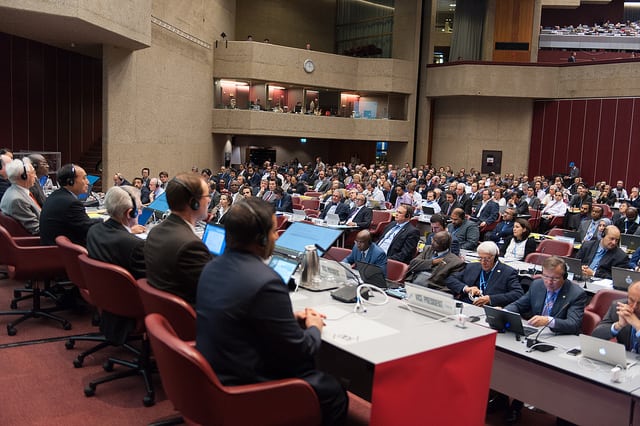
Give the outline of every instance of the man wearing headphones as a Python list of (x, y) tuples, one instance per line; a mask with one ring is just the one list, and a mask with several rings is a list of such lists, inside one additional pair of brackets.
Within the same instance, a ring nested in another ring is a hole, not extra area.
[(387, 254), (387, 258), (399, 261), (408, 264), (414, 256), (420, 237), (419, 231), (410, 222), (413, 212), (412, 206), (403, 204), (399, 206), (394, 214), (394, 220), (386, 226), (383, 232), (377, 241), (377, 245)]
[(12, 160), (8, 155), (2, 154), (0, 157), (0, 201), (6, 191), (11, 185), (7, 177), (6, 171), (6, 167)]
[(222, 383), (227, 386), (247, 384), (294, 377), (307, 381), (314, 389), (319, 399), (324, 425), (340, 425), (344, 423), (348, 402), (346, 393), (335, 378), (314, 368), (314, 356), (320, 348), (324, 316), (310, 308), (293, 313), (287, 287), (278, 274), (266, 265), (265, 261), (272, 254), (277, 236), (274, 208), (265, 201), (254, 196), (233, 204), (225, 223), (227, 248), (224, 254), (206, 265), (198, 282), (197, 305), (197, 328), (196, 347), (208, 361)]
[[(142, 231), (141, 226), (137, 224), (138, 211), (141, 205), (139, 189), (129, 186), (118, 187), (114, 186), (107, 191), (104, 200), (104, 205), (110, 217), (104, 222), (90, 228), (87, 237), (87, 248), (89, 256), (94, 259), (120, 266), (130, 272), (135, 279), (143, 278), (146, 274), (144, 256), (143, 252), (145, 241), (133, 235), (132, 230)], [(100, 330), (110, 341), (124, 343), (129, 335), (136, 327), (136, 320), (124, 317), (105, 311), (101, 312)]]
[(36, 174), (34, 168), (27, 157), (23, 160), (12, 160), (6, 167), (6, 172), (11, 185), (6, 191), (0, 202), (0, 209), (2, 213), (13, 218), (18, 222), (32, 235), (38, 235), (40, 226), (40, 215), (41, 209), (28, 189), (35, 184), (36, 178)]
[(103, 221), (102, 219), (92, 219), (87, 215), (83, 203), (78, 199), (78, 195), (87, 192), (89, 184), (85, 170), (80, 166), (72, 164), (66, 164), (57, 171), (57, 180), (61, 187), (50, 195), (43, 206), (40, 217), (40, 237), (42, 245), (55, 245), (55, 238), (60, 235), (67, 236), (73, 243), (86, 246), (86, 236), (90, 227)]
[[(542, 268), (542, 278), (533, 281), (527, 293), (514, 302), (504, 307), (505, 310), (522, 314), (531, 313), (528, 323), (533, 326), (538, 327), (548, 326), (554, 333), (578, 335), (581, 329), (584, 310), (587, 300), (587, 296), (583, 289), (567, 279), (567, 266), (561, 257), (551, 256), (543, 261)], [(506, 419), (508, 423), (514, 423), (520, 418), (520, 414), (523, 404), (520, 400), (513, 399)]]
[(499, 251), (498, 247), (494, 242), (484, 241), (478, 247), (477, 252), (480, 262), (467, 263), (464, 270), (450, 276), (446, 280), (446, 285), (453, 294), (460, 297), (462, 301), (479, 306), (487, 305), (494, 306), (504, 306), (518, 299), (524, 293), (518, 279), (517, 271), (511, 267), (498, 261)]
[(168, 181), (166, 190), (167, 202), (171, 211), (169, 217), (151, 230), (146, 241), (144, 252), (148, 281), (153, 286), (161, 290), (167, 291), (185, 299), (189, 303), (194, 305), (196, 301), (196, 289), (200, 274), (206, 263), (211, 259), (211, 255), (207, 247), (195, 233), (195, 226), (198, 221), (206, 220), (208, 216), (207, 208), (210, 200), (209, 188), (205, 181), (201, 179), (200, 174), (190, 173), (182, 173)]
[(584, 243), (578, 252), (575, 257), (581, 260), (583, 264), (582, 269), (582, 276), (612, 279), (611, 269), (614, 265), (616, 267), (627, 268), (629, 260), (625, 252), (619, 248), (620, 232), (618, 228), (614, 225), (609, 225), (605, 229), (602, 240), (594, 240)]
[(129, 186), (118, 187), (114, 186), (107, 191), (104, 200), (104, 205), (110, 218), (104, 222), (90, 228), (87, 235), (87, 248), (90, 258), (118, 265), (129, 271), (136, 279), (145, 277), (145, 266), (143, 249), (145, 244), (144, 240), (133, 235), (134, 231), (143, 231), (144, 227), (137, 224), (137, 217), (141, 205), (140, 192), (137, 188)]

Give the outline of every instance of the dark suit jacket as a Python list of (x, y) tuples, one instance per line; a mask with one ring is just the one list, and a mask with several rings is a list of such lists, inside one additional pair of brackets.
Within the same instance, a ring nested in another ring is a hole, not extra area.
[(303, 330), (294, 317), (288, 291), (281, 278), (259, 258), (251, 254), (228, 250), (221, 256), (207, 264), (198, 283), (197, 324), (196, 347), (209, 362), (221, 382), (226, 385), (237, 385), (300, 376), (312, 368), (314, 355), (320, 347), (321, 341), (320, 331), (315, 327)]
[[(146, 273), (143, 250), (145, 241), (129, 233), (124, 226), (112, 219), (90, 228), (87, 237), (87, 249), (90, 257), (94, 259), (120, 266), (129, 271), (137, 279), (145, 277)], [(105, 336), (112, 342), (123, 344), (129, 335), (136, 328), (136, 320), (116, 315), (103, 311), (101, 316), (100, 329)]]
[[(468, 195), (469, 194), (464, 194), (458, 202), (463, 209), (467, 215), (471, 215), (472, 211), (472, 207), (473, 203), (471, 199)], [(456, 202), (457, 200), (457, 193), (456, 195)]]
[(91, 227), (87, 235), (87, 249), (91, 258), (121, 266), (132, 274), (134, 278), (138, 279), (146, 276), (144, 253), (145, 240), (139, 238), (128, 232), (125, 227), (113, 219), (110, 219), (100, 224)]
[[(517, 271), (508, 265), (498, 262), (490, 278), (484, 293), (484, 295), (489, 295), (491, 300), (491, 306), (504, 306), (520, 298), (524, 293), (522, 288), (518, 280)], [(482, 270), (480, 263), (469, 263), (462, 272), (455, 273), (447, 278), (446, 283), (447, 287), (451, 290), (454, 295), (459, 295), (461, 300), (470, 303), (471, 301), (463, 291), (465, 285), (470, 287), (476, 285), (479, 289), (480, 274)]]
[[(371, 208), (363, 206), (353, 219), (353, 222), (356, 223), (359, 229), (367, 229), (370, 227), (373, 215)], [(347, 218), (352, 214), (351, 211), (347, 217)]]
[(42, 245), (55, 245), (55, 238), (60, 235), (67, 236), (73, 243), (86, 246), (86, 239), (87, 233), (90, 227), (104, 221), (101, 219), (91, 219), (86, 213), (85, 208), (82, 202), (78, 200), (76, 196), (64, 188), (60, 188), (52, 193), (47, 199), (42, 209), (40, 217), (40, 236)]
[(355, 243), (350, 254), (341, 261), (351, 265), (354, 264), (358, 261), (364, 262), (378, 266), (382, 269), (386, 277), (387, 256), (382, 249), (378, 247), (375, 243), (371, 243), (364, 259), (362, 259), (362, 252), (358, 248)]
[(486, 224), (491, 224), (497, 220), (499, 216), (499, 206), (495, 201), (489, 200), (486, 205), (482, 210), (478, 216), (477, 213), (481, 208), (481, 204), (478, 204), (474, 217), (478, 218), (478, 222), (486, 222)]
[[(628, 264), (629, 260), (625, 252), (623, 252), (618, 246), (613, 250), (607, 251), (602, 258), (597, 269), (594, 277), (612, 279), (611, 270), (612, 266), (626, 268)], [(600, 242), (601, 241), (595, 240), (584, 243), (578, 252), (576, 258), (580, 259), (584, 265), (589, 265), (590, 264), (598, 249)]]
[(445, 200), (441, 206), (441, 214), (446, 216), (450, 216), (454, 209), (458, 208), (462, 208), (461, 204), (454, 200), (450, 208), (450, 204), (446, 201)]
[[(415, 253), (420, 237), (420, 233), (414, 226), (407, 222), (400, 231), (396, 234), (387, 251), (387, 258), (400, 261), (409, 264)], [(378, 241), (379, 242), (383, 240), (387, 233), (391, 231), (395, 226), (397, 222), (393, 221), (386, 226)]]
[(632, 221), (627, 221), (625, 224), (626, 217), (622, 217), (616, 221), (615, 224), (619, 229), (621, 233), (632, 234), (634, 234), (637, 229), (638, 229), (638, 225), (636, 222)]
[(148, 280), (150, 284), (159, 289), (170, 292), (183, 298), (191, 304), (195, 304), (198, 279), (205, 265), (211, 258), (211, 254), (205, 245), (194, 233), (188, 224), (182, 218), (172, 213), (169, 217), (150, 231), (144, 247), (144, 254)]
[(485, 240), (489, 240), (493, 241), (497, 243), (502, 238), (503, 240), (512, 236), (513, 234), (513, 229), (514, 221), (500, 221), (496, 226), (496, 228), (485, 235)]
[(276, 211), (292, 213), (293, 211), (292, 201), (292, 197), (288, 194), (286, 193), (285, 192), (280, 200), (275, 199), (273, 203)]
[(617, 336), (613, 336), (611, 332), (611, 326), (618, 321), (619, 317), (617, 313), (617, 303), (628, 303), (628, 300), (623, 299), (613, 301), (605, 316), (592, 332), (592, 336), (604, 339), (609, 340), (615, 337), (618, 343), (624, 344), (627, 350), (631, 350), (632, 340), (631, 331), (632, 333), (632, 326), (628, 324), (619, 330)]
[(43, 206), (46, 200), (46, 196), (43, 189), (40, 184), (39, 179), (36, 179), (34, 185), (29, 189), (30, 191), (34, 196), (34, 197), (41, 208)]
[[(350, 210), (348, 205), (343, 202), (337, 204), (335, 212), (339, 217), (340, 221), (345, 221), (349, 214)], [(329, 201), (319, 216), (320, 219), (325, 219), (328, 212), (332, 205)]]
[[(587, 295), (579, 286), (575, 285), (569, 280), (565, 280), (552, 307), (550, 314), (555, 320), (554, 327), (550, 329), (555, 333), (572, 334), (579, 334), (581, 327), (583, 314), (587, 299)], [(546, 288), (542, 279), (536, 279), (531, 285), (527, 293), (514, 302), (504, 307), (504, 309), (522, 314), (541, 315), (544, 308), (546, 297)]]

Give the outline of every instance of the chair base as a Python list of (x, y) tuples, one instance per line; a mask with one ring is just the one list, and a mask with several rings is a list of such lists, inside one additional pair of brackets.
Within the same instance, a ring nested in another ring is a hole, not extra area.
[(109, 358), (103, 365), (104, 370), (108, 372), (112, 371), (115, 364), (129, 367), (127, 369), (91, 382), (85, 387), (84, 392), (86, 397), (94, 396), (98, 385), (120, 379), (140, 374), (144, 381), (146, 393), (143, 399), (143, 406), (148, 407), (155, 405), (155, 394), (152, 381), (152, 374), (156, 369), (150, 359), (149, 341), (144, 340), (142, 349), (140, 352), (140, 356), (132, 361), (129, 361), (116, 358)]
[(182, 416), (178, 415), (170, 417), (156, 420), (151, 423), (150, 423), (146, 426), (169, 426), (185, 424), (185, 420)]
[[(106, 347), (112, 346), (112, 344), (107, 340), (105, 336), (99, 333), (95, 333), (93, 334), (74, 336), (70, 337), (65, 344), (65, 348), (69, 350), (75, 348), (75, 342), (79, 341), (98, 342), (98, 344), (82, 352), (73, 361), (74, 368), (81, 368), (86, 357)], [(140, 350), (126, 343), (122, 346), (138, 357), (140, 354)], [(134, 341), (139, 339), (130, 339)]]
[(40, 298), (42, 294), (40, 289), (36, 282), (32, 289), (33, 293), (30, 295), (33, 301), (33, 305), (31, 309), (27, 310), (21, 310), (1, 311), (0, 315), (18, 315), (21, 317), (7, 325), (7, 332), (9, 336), (14, 336), (17, 332), (15, 326), (28, 319), (33, 318), (38, 318), (42, 317), (54, 320), (60, 322), (64, 330), (70, 330), (72, 327), (70, 322), (63, 318), (52, 313), (63, 309), (59, 307), (45, 308), (41, 308), (40, 302)]

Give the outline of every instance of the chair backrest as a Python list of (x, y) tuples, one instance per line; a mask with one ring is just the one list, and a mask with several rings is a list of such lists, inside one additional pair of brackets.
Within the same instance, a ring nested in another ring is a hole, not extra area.
[(0, 212), (0, 226), (3, 226), (9, 233), (13, 237), (25, 237), (32, 236), (22, 225), (12, 217), (4, 214), (5, 213)]
[[(190, 422), (209, 425), (247, 425), (251, 424), (270, 425), (318, 425), (320, 421), (320, 413), (318, 399), (310, 385), (299, 379), (290, 379), (246, 385), (235, 386), (228, 388), (222, 385), (208, 362), (197, 349), (177, 337), (168, 320), (159, 314), (150, 314), (145, 319), (146, 328), (166, 393), (176, 409)], [(284, 407), (275, 411), (274, 407)]]
[(57, 236), (55, 240), (59, 249), (60, 257), (62, 258), (68, 278), (78, 287), (82, 289), (86, 289), (86, 285), (84, 283), (84, 277), (80, 268), (78, 258), (79, 255), (83, 254), (87, 255), (88, 253), (86, 248), (72, 242), (65, 236)]
[(613, 289), (604, 289), (597, 292), (590, 302), (585, 308), (585, 311), (589, 311), (597, 314), (601, 318), (603, 318), (614, 300), (622, 299), (626, 299), (628, 295), (627, 292), (622, 291)]
[(399, 282), (403, 282), (409, 267), (408, 265), (402, 262), (388, 258), (387, 263), (387, 278), (393, 281)]
[(573, 249), (573, 245), (565, 241), (551, 240), (542, 240), (536, 250), (536, 252), (554, 255), (563, 256), (571, 256)]
[(320, 200), (316, 199), (303, 199), (302, 198), (301, 203), (305, 210), (308, 209), (318, 210), (320, 204)]
[(533, 253), (529, 253), (525, 258), (524, 260), (525, 262), (537, 265), (542, 265), (545, 259), (552, 256), (551, 254), (534, 252)]
[(81, 254), (78, 258), (86, 286), (96, 307), (114, 314), (133, 319), (143, 319), (145, 313), (139, 293), (137, 283), (131, 274), (126, 270), (119, 266), (89, 258), (86, 254)]
[(286, 216), (282, 215), (276, 217), (276, 229), (284, 229), (288, 226), (287, 224), (288, 220)]
[(308, 191), (303, 194), (303, 195), (309, 197), (319, 197), (323, 194), (321, 192), (313, 191)]
[(322, 256), (325, 257), (331, 260), (341, 261), (345, 258), (351, 253), (351, 249), (332, 246), (328, 249), (326, 254)]
[(392, 216), (390, 212), (382, 210), (373, 210), (372, 220), (371, 222), (370, 229), (371, 231), (375, 230), (378, 224), (378, 223), (387, 221), (391, 222)]
[(611, 219), (613, 215), (613, 211), (611, 209), (609, 205), (605, 204), (599, 204), (595, 203), (597, 204), (593, 204), (593, 206), (600, 206), (603, 210), (603, 217)]
[(591, 334), (600, 321), (601, 317), (593, 312), (586, 310), (584, 310), (581, 328), (581, 333), (584, 334), (591, 335)]
[(0, 225), (0, 264), (8, 265), (10, 278), (19, 280), (28, 279), (38, 280), (43, 279), (50, 279), (61, 276), (66, 272), (57, 246), (23, 246), (16, 243), (6, 228)]
[(195, 340), (196, 336), (196, 314), (193, 308), (183, 299), (175, 295), (162, 290), (157, 289), (149, 284), (146, 278), (141, 278), (137, 282), (139, 292), (146, 315), (154, 313), (158, 313), (167, 319), (179, 337), (181, 339), (186, 341)]

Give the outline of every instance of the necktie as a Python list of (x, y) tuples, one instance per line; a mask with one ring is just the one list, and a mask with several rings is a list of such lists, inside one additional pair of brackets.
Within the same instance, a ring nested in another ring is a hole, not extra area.
[(631, 327), (631, 343), (630, 347), (632, 352), (637, 353), (638, 353), (638, 349), (639, 343), (640, 341), (637, 336), (637, 330), (633, 327)]
[(554, 303), (557, 296), (557, 293), (553, 292), (547, 292), (545, 300), (545, 304), (541, 314), (544, 316), (549, 316), (551, 312)]
[(29, 192), (29, 195), (31, 199), (32, 199), (36, 206), (38, 206), (40, 208), (42, 207), (38, 202), (33, 194), (34, 193)]
[(591, 240), (594, 234), (596, 227), (597, 229), (597, 224), (593, 221), (592, 221), (585, 236), (584, 240), (587, 241)]

